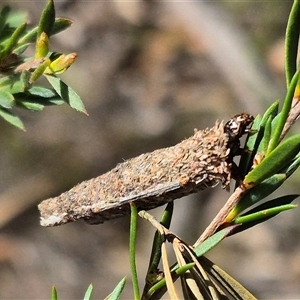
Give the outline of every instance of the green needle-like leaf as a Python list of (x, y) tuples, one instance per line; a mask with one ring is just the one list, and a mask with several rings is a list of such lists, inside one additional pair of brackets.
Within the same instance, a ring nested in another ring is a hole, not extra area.
[(65, 30), (72, 25), (73, 22), (69, 19), (65, 18), (56, 18), (52, 29), (51, 36), (56, 34), (60, 32)]
[(14, 107), (16, 103), (15, 102), (14, 96), (10, 93), (9, 92), (3, 91), (0, 90), (0, 106), (2, 106), (4, 108), (10, 109)]
[[(262, 117), (259, 115), (255, 118), (252, 126), (251, 131), (247, 138), (245, 146), (245, 150), (242, 154), (241, 159), (239, 166), (240, 174), (241, 178), (244, 178), (247, 173), (248, 173), (252, 166), (255, 155), (260, 152), (266, 152), (266, 148), (269, 143), (270, 137), (271, 127), (270, 123), (273, 118), (277, 115), (278, 111), (279, 102), (275, 101), (266, 111)], [(263, 140), (263, 143), (260, 142)]]
[(279, 142), (281, 134), (285, 124), (290, 111), (295, 91), (297, 85), (299, 85), (299, 72), (297, 71), (293, 77), (290, 84), (284, 101), (282, 110), (280, 113), (280, 117), (276, 126), (276, 127), (272, 133), (272, 137), (271, 137), (267, 153), (266, 155), (267, 155), (273, 151), (277, 146)]
[(239, 166), (239, 170), (241, 178), (244, 178), (245, 176), (249, 171), (251, 169), (253, 160), (256, 153), (256, 150), (260, 142), (263, 131), (260, 133), (261, 116), (257, 115), (254, 121), (251, 128), (252, 133), (249, 134), (245, 145), (245, 151), (242, 152), (241, 158)]
[(247, 172), (243, 172), (242, 175), (243, 175), (247, 174), (252, 166), (253, 160), (257, 152), (259, 152), (258, 148), (261, 142), (264, 137), (266, 124), (267, 124), (268, 120), (272, 119), (277, 115), (278, 111), (279, 102), (275, 101), (266, 111), (263, 116), (264, 117), (257, 116), (254, 121), (252, 126), (251, 129), (253, 133), (249, 135), (249, 136), (246, 143), (246, 147), (247, 151), (242, 155), (240, 165), (242, 169), (245, 163), (246, 163), (247, 167)]
[(25, 31), (26, 29), (27, 23), (22, 23), (22, 24), (18, 26), (8, 40), (6, 41), (4, 49), (0, 52), (0, 59), (2, 59), (12, 52), (13, 48), (16, 46), (18, 41)]
[(278, 127), (279, 122), (281, 122), (281, 113), (278, 114), (273, 118), (272, 123), (272, 128), (271, 130), (272, 134), (276, 131), (277, 125)]
[[(160, 231), (156, 231), (153, 242), (152, 248), (147, 275), (146, 281), (152, 281), (151, 279), (155, 273), (158, 268), (161, 258), (161, 249), (162, 239)], [(166, 228), (170, 228), (170, 226), (172, 218), (174, 206), (174, 202), (173, 201), (168, 203), (166, 208), (162, 216), (160, 223)]]
[(2, 92), (5, 91), (10, 93), (13, 94), (19, 93), (24, 91), (22, 82), (20, 79), (20, 75), (18, 74), (14, 74), (16, 75), (12, 75), (4, 77), (0, 79), (0, 89)]
[(45, 106), (41, 104), (28, 101), (18, 101), (18, 107), (26, 108), (26, 109), (34, 111), (41, 111), (43, 110)]
[(269, 116), (269, 118), (266, 122), (264, 128), (264, 132), (263, 137), (261, 141), (257, 150), (257, 153), (261, 153), (264, 155), (267, 151), (271, 136), (272, 124), (272, 116)]
[(20, 94), (15, 94), (16, 105), (20, 107), (35, 111), (41, 111), (46, 106), (62, 105), (64, 102), (59, 96), (55, 96), (50, 98), (45, 98), (36, 96), (26, 93), (18, 93)]
[(70, 87), (65, 84), (62, 80), (55, 76), (51, 75), (45, 75), (45, 76), (55, 90), (61, 97), (61, 98), (73, 108), (78, 111), (88, 115), (83, 103), (81, 99), (77, 93)]
[(285, 171), (285, 172), (287, 176), (288, 177), (289, 177), (297, 170), (300, 165), (300, 154), (298, 154), (295, 158), (295, 159), (290, 166), (288, 166), (286, 170)]
[(33, 86), (28, 92), (31, 94), (29, 95), (45, 98), (51, 98), (57, 96), (57, 95), (54, 90), (40, 86)]
[(210, 237), (202, 243), (196, 247), (195, 246), (194, 251), (197, 256), (198, 257), (202, 256), (218, 245), (224, 238), (231, 234), (232, 231), (236, 229), (235, 228), (234, 226), (229, 226), (219, 231)]
[[(72, 25), (72, 21), (68, 19), (64, 18), (56, 18), (52, 29), (51, 36), (60, 32), (66, 29), (70, 26)], [(37, 37), (38, 27), (38, 26), (32, 29), (28, 32), (19, 40), (18, 44), (19, 46), (31, 43), (35, 41)]]
[(21, 73), (20, 80), (22, 84), (22, 90), (24, 91), (28, 90), (32, 86), (30, 82), (31, 72), (27, 70), (23, 70)]
[(18, 56), (19, 56), (25, 52), (30, 44), (28, 43), (23, 45), (17, 46), (15, 47), (13, 53)]
[(255, 204), (269, 195), (282, 185), (285, 180), (286, 180), (287, 176), (284, 174), (275, 174), (250, 190), (248, 192), (235, 207), (231, 212), (226, 219), (226, 220), (230, 221), (233, 219), (243, 211), (248, 208)]
[(24, 125), (20, 119), (20, 118), (15, 115), (11, 112), (6, 109), (2, 108), (0, 108), (0, 116), (8, 122), (18, 128), (24, 131), (25, 131), (25, 129)]
[[(295, 208), (296, 205), (289, 204), (296, 199), (300, 195), (287, 195), (269, 201), (262, 204), (258, 206), (241, 216), (236, 219), (238, 223), (244, 223), (238, 227), (233, 231), (231, 233), (232, 235), (243, 231), (259, 224), (275, 216), (279, 213), (286, 210)], [(245, 217), (250, 215), (249, 219)]]
[(256, 166), (253, 170), (248, 173), (243, 182), (244, 186), (248, 189), (261, 182), (271, 176), (275, 174), (281, 169), (285, 166), (299, 153), (300, 149), (300, 133), (299, 135), (295, 135), (289, 138), (283, 142), (273, 151), (265, 158), (263, 159), (261, 163)]
[(117, 285), (114, 289), (112, 293), (103, 300), (116, 300), (120, 299), (121, 295), (126, 283), (126, 278), (123, 278)]
[(58, 298), (57, 291), (55, 287), (56, 286), (52, 286), (51, 300), (57, 300)]
[(297, 0), (295, 0), (290, 13), (286, 30), (285, 47), (285, 67), (286, 79), (287, 87), (289, 87), (291, 81), (296, 71), (297, 67), (297, 58), (299, 38), (300, 28), (299, 23), (300, 25), (300, 2)]
[(32, 84), (39, 78), (43, 75), (43, 73), (48, 66), (50, 62), (51, 61), (47, 58), (39, 65), (36, 68), (31, 74), (29, 81), (30, 84)]
[(2, 36), (2, 32), (6, 24), (7, 20), (8, 17), (10, 12), (10, 8), (7, 6), (6, 6), (2, 8), (0, 12), (0, 37)]
[(275, 102), (271, 104), (264, 114), (262, 120), (262, 124), (265, 124), (270, 117), (273, 119), (275, 118), (278, 113), (279, 106), (279, 102), (277, 99)]
[(274, 216), (283, 211), (292, 209), (297, 207), (297, 205), (287, 204), (289, 205), (284, 205), (272, 208), (267, 209), (243, 216), (237, 218), (233, 223), (236, 224), (241, 224), (245, 223), (254, 222), (263, 219), (268, 219), (273, 216)]
[(52, 29), (54, 25), (55, 19), (55, 9), (53, 0), (48, 0), (46, 5), (41, 15), (40, 21), (39, 22), (37, 34), (37, 37), (38, 39), (43, 32), (49, 37), (51, 35)]
[(90, 300), (91, 299), (91, 295), (93, 290), (93, 286), (94, 285), (90, 284), (84, 296), (83, 300)]

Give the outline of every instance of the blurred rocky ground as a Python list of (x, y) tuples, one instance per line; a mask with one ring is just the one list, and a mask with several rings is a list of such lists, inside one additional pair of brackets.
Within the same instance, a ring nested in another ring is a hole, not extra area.
[[(192, 134), (194, 128), (204, 128), (213, 125), (216, 119), (229, 119), (232, 115), (245, 111), (254, 115), (263, 112), (271, 102), (284, 96), (285, 82), (283, 75), (283, 39), (291, 1), (190, 2), (116, 1), (55, 1), (58, 16), (71, 18), (74, 23), (71, 28), (52, 39), (50, 48), (64, 52), (78, 52), (79, 58), (62, 78), (82, 96), (90, 117), (77, 113), (66, 106), (49, 108), (40, 113), (20, 112), (27, 128), (27, 132), (21, 132), (1, 120), (0, 187), (0, 299), (46, 299), (50, 297), (51, 286), (55, 284), (60, 299), (81, 299), (90, 282), (94, 284), (94, 299), (105, 298), (122, 277), (127, 276), (128, 280), (123, 299), (132, 299), (128, 261), (128, 218), (114, 220), (98, 226), (91, 226), (78, 222), (55, 228), (42, 228), (39, 224), (38, 203), (46, 198), (57, 195), (81, 181), (104, 173), (125, 159), (159, 148), (173, 145)], [(277, 299), (298, 298), (300, 273), (299, 210), (284, 213), (267, 223), (226, 240), (210, 254), (210, 258), (242, 283), (261, 299)], [(228, 197), (228, 193), (217, 186), (216, 188), (175, 202), (174, 222), (171, 229), (191, 245)], [(138, 247), (138, 268), (142, 285), (147, 266), (154, 229), (145, 221), (140, 220)], [(32, 24), (36, 24), (46, 1), (2, 1), (0, 5), (9, 4), (14, 8), (26, 11)], [(280, 194), (297, 192), (297, 174), (291, 180), (292, 184), (280, 190)], [(150, 211), (159, 217), (162, 209)]]

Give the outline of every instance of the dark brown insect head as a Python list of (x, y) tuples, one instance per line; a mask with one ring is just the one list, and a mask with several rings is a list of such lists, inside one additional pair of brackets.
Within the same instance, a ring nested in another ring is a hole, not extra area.
[(252, 115), (246, 113), (242, 113), (237, 115), (236, 115), (229, 120), (225, 125), (224, 127), (224, 131), (228, 136), (229, 140), (228, 141), (228, 148), (231, 149), (231, 158), (232, 158), (239, 153), (236, 153), (239, 151), (240, 147), (240, 138), (249, 131), (248, 127), (249, 127), (252, 122), (253, 122), (254, 118)]

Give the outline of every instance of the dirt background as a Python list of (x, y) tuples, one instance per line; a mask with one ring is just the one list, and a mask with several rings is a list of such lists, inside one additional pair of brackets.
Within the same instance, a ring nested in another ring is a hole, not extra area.
[[(79, 53), (78, 60), (62, 78), (83, 98), (90, 117), (76, 113), (67, 106), (48, 108), (40, 113), (19, 111), (27, 128), (26, 132), (19, 131), (1, 120), (0, 187), (0, 299), (49, 299), (52, 285), (56, 286), (60, 299), (81, 299), (90, 282), (94, 284), (93, 299), (103, 299), (124, 276), (129, 278), (122, 299), (132, 299), (128, 258), (128, 240), (129, 218), (111, 221), (99, 226), (91, 226), (78, 222), (55, 228), (42, 228), (39, 224), (38, 203), (46, 198), (57, 195), (81, 181), (104, 173), (125, 159), (159, 148), (173, 145), (192, 134), (194, 128), (203, 128), (213, 125), (216, 119), (228, 119), (233, 115), (245, 111), (254, 115), (261, 113), (276, 99), (283, 99), (285, 88), (283, 69), (284, 52), (283, 41), (285, 28), (292, 1), (252, 1), (170, 2), (136, 1), (132, 2), (78, 1), (55, 1), (57, 16), (71, 18), (74, 23), (71, 28), (52, 39), (50, 47), (56, 51)], [(209, 254), (210, 258), (242, 283), (260, 299), (300, 299), (300, 278), (299, 209), (284, 213), (267, 223), (226, 240)], [(228, 197), (228, 193), (218, 187), (175, 202), (175, 214), (172, 230), (190, 244), (194, 242)], [(140, 220), (137, 258), (141, 287), (147, 267), (154, 229), (145, 221)], [(36, 24), (46, 1), (4, 1), (16, 9), (27, 11), (31, 24)], [(280, 189), (279, 194), (299, 192), (299, 174), (295, 174), (284, 187)], [(159, 218), (161, 209), (150, 211)]]

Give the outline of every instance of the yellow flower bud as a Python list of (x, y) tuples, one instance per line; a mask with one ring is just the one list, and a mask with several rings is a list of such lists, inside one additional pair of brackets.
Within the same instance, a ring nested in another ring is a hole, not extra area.
[(68, 54), (63, 54), (53, 61), (45, 71), (44, 73), (47, 74), (51, 74), (55, 73), (56, 74), (60, 74), (66, 71), (73, 63), (77, 57), (77, 53), (72, 53)]

